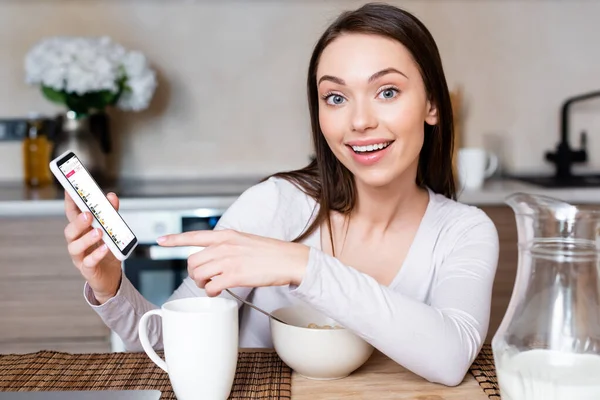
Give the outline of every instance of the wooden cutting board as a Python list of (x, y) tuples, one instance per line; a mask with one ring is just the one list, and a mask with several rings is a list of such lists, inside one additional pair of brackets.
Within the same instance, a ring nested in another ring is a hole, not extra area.
[(443, 385), (431, 383), (402, 367), (381, 353), (376, 351), (370, 359), (360, 368), (348, 377), (339, 380), (327, 381), (310, 380), (299, 376), (294, 372), (292, 376), (292, 400), (369, 399), (390, 400), (489, 400), (487, 396), (472, 375), (468, 372), (461, 384), (455, 387), (448, 387)]

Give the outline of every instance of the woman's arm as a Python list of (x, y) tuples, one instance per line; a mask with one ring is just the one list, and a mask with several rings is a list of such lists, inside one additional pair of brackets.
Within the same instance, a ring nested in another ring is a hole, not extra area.
[[(84, 290), (84, 298), (109, 328), (118, 334), (128, 351), (143, 351), (138, 335), (138, 323), (144, 313), (158, 307), (145, 299), (126, 277), (123, 273), (121, 283), (115, 296), (100, 305), (94, 297), (93, 292), (86, 283)], [(276, 214), (279, 203), (279, 190), (276, 182), (269, 180), (252, 187), (245, 191), (227, 210), (220, 219), (214, 230), (234, 229), (238, 231), (267, 236), (282, 234), (273, 227), (272, 221)], [(187, 277), (170, 297), (168, 301), (182, 298), (206, 296), (206, 292), (198, 287), (192, 279)], [(162, 349), (162, 326), (160, 317), (154, 317), (149, 320), (148, 327), (148, 337), (150, 342), (155, 349)], [(244, 300), (250, 293), (252, 289), (247, 287), (230, 289)], [(225, 292), (220, 296), (232, 298), (229, 294)], [(243, 305), (238, 300), (238, 306)]]
[[(138, 323), (143, 314), (158, 307), (145, 299), (131, 283), (123, 273), (122, 276), (121, 285), (116, 295), (104, 303), (99, 305), (90, 287), (86, 284), (84, 288), (84, 298), (109, 328), (118, 334), (128, 351), (143, 351), (138, 335)], [(203, 290), (199, 289), (188, 276), (169, 298), (168, 300), (192, 297), (199, 297), (204, 295)], [(160, 317), (154, 317), (149, 320), (148, 327), (148, 337), (151, 344), (156, 350), (162, 349), (162, 326)], [(250, 292), (245, 290), (236, 291), (241, 296), (247, 296)]]
[(304, 279), (298, 287), (290, 286), (292, 293), (354, 332), (399, 364), (430, 381), (452, 386), (461, 382), (480, 349), (488, 329), (492, 288), (498, 257), (498, 240), (496, 228), (490, 220), (479, 218), (479, 222), (464, 229), (440, 266), (431, 287), (430, 304), (421, 303), (378, 283), (375, 279), (343, 264), (335, 258), (315, 249), (311, 249)]

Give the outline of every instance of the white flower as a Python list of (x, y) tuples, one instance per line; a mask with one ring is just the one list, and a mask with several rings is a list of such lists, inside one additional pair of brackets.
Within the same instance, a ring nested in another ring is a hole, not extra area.
[(125, 73), (125, 86), (129, 88), (120, 97), (117, 106), (127, 110), (141, 110), (148, 106), (157, 85), (155, 73), (149, 66), (143, 54), (135, 51), (129, 52), (108, 37), (93, 38), (89, 37), (76, 37), (59, 36), (45, 39), (33, 46), (26, 56), (25, 61), (26, 83), (33, 85), (42, 85), (64, 93), (81, 95), (92, 92), (109, 91), (116, 94), (119, 90), (118, 83)]
[(128, 89), (120, 96), (117, 106), (122, 109), (138, 111), (146, 108), (150, 101), (156, 88), (157, 84), (155, 72), (149, 68), (145, 56), (139, 52), (129, 52), (122, 60), (123, 65), (127, 79), (127, 84)]

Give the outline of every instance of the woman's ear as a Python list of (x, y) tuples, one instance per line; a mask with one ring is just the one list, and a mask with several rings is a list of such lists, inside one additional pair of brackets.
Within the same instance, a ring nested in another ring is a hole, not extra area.
[(437, 125), (438, 121), (438, 112), (437, 108), (434, 103), (428, 100), (427, 103), (427, 112), (425, 118), (425, 122), (429, 125), (433, 125), (431, 126)]

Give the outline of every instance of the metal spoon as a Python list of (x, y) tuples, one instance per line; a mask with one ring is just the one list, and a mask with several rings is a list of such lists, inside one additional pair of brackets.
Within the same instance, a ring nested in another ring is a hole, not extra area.
[(226, 290), (231, 296), (245, 304), (264, 314), (269, 317), (274, 319), (284, 324), (289, 325), (291, 325), (290, 324), (274, 316), (270, 313), (264, 310), (245, 300), (235, 294), (228, 289), (226, 289)]

